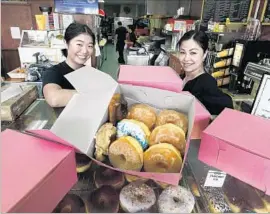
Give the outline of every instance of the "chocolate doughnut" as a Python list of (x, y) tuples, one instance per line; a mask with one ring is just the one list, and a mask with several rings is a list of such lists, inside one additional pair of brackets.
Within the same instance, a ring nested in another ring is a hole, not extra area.
[(270, 213), (270, 196), (265, 194), (265, 193), (259, 190), (256, 190), (257, 194), (260, 196), (263, 201), (263, 202), (265, 205), (269, 213)]
[(158, 207), (159, 213), (191, 213), (193, 209), (195, 204), (195, 200), (194, 197), (190, 191), (185, 188), (181, 186), (169, 186), (164, 190), (163, 190), (158, 199)]
[(156, 196), (154, 190), (150, 187), (144, 183), (140, 182), (133, 182), (127, 185), (128, 186), (123, 187), (120, 193), (120, 203), (121, 207), (124, 211), (129, 213), (144, 212), (148, 212), (156, 202)]
[(117, 213), (119, 210), (119, 195), (115, 189), (111, 186), (104, 185), (99, 188), (93, 191), (87, 198), (86, 204), (87, 208), (87, 210), (91, 213)]
[(75, 153), (76, 163), (76, 169), (77, 173), (81, 173), (87, 171), (91, 166), (91, 159), (87, 156), (83, 154), (79, 153)]
[(224, 183), (223, 188), (224, 194), (225, 192), (226, 199), (233, 212), (245, 212), (250, 211), (250, 212), (254, 211), (258, 213), (268, 213), (268, 211), (259, 195), (256, 193), (254, 188), (247, 184), (233, 177), (228, 177)]
[(112, 186), (116, 189), (120, 189), (125, 183), (125, 181), (124, 174), (118, 171), (113, 170), (108, 168), (102, 167), (101, 167), (95, 171), (94, 174), (94, 179), (96, 187), (98, 188), (104, 185), (107, 185)]
[(60, 202), (57, 207), (54, 211), (54, 212), (59, 213), (85, 213), (86, 211), (85, 205), (83, 200), (78, 196), (74, 194), (67, 194)]

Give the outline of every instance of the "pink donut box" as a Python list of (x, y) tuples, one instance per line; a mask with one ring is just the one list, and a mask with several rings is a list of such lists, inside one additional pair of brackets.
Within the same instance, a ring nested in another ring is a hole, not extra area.
[[(189, 93), (187, 92), (182, 92), (183, 83), (181, 78), (179, 76), (171, 67), (167, 66), (140, 66), (124, 65), (120, 65), (120, 67), (118, 79), (118, 83), (123, 84), (139, 86), (143, 86), (161, 89), (175, 92), (180, 93)], [(195, 107), (195, 120), (191, 136), (191, 139), (201, 139), (202, 132), (209, 124), (211, 117), (210, 113), (206, 109), (196, 98)]]

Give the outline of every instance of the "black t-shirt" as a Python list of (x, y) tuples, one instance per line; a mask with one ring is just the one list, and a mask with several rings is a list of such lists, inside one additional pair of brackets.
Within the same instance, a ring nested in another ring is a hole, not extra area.
[(62, 89), (74, 89), (74, 88), (71, 84), (64, 76), (65, 75), (69, 73), (74, 71), (74, 69), (72, 69), (65, 61), (55, 65), (44, 72), (42, 80), (43, 84), (43, 88), (46, 84), (52, 83), (56, 84), (62, 87)]
[(122, 27), (117, 28), (115, 34), (118, 35), (117, 38), (118, 42), (120, 42), (124, 43), (124, 42), (126, 39), (127, 29), (125, 27), (121, 26)]
[(133, 41), (133, 47), (135, 44), (137, 39), (135, 33), (133, 32), (129, 34), (129, 39), (132, 43)]
[(221, 113), (226, 107), (229, 108), (233, 108), (233, 104), (232, 100), (230, 96), (224, 93), (218, 88), (217, 83), (214, 77), (207, 73), (203, 73), (194, 79), (187, 82), (184, 87), (182, 91), (188, 91), (198, 99), (206, 108), (212, 115), (217, 115)]

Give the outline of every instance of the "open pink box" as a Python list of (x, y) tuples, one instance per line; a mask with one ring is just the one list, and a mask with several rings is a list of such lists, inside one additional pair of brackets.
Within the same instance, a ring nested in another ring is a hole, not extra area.
[[(57, 119), (50, 130), (31, 130), (40, 136), (49, 138), (58, 141), (64, 145), (66, 141), (76, 149), (90, 157), (94, 161), (101, 165), (136, 176), (148, 178), (170, 184), (177, 185), (182, 176), (182, 171), (189, 146), (189, 141), (194, 121), (195, 101), (194, 97), (188, 94), (177, 93), (165, 90), (140, 86), (125, 85), (119, 84), (107, 74), (91, 67), (85, 66), (65, 76), (76, 89), (78, 93), (73, 97)], [(186, 149), (181, 170), (176, 173), (158, 173), (146, 172), (130, 171), (118, 169), (97, 161), (94, 156), (95, 146), (95, 139), (96, 133), (101, 126), (108, 121), (108, 107), (112, 97), (116, 93), (121, 93), (128, 103), (129, 108), (132, 104), (139, 103), (147, 104), (155, 108), (157, 112), (163, 109), (174, 109), (182, 112), (186, 114), (188, 118), (188, 128)]]
[[(124, 84), (140, 86), (144, 86), (166, 90), (176, 92), (190, 93), (182, 91), (182, 81), (178, 74), (171, 68), (166, 66), (141, 66), (121, 65), (119, 73), (118, 81), (120, 84)], [(209, 124), (211, 116), (204, 106), (195, 98), (195, 119), (191, 135), (191, 139), (201, 139), (201, 133)]]
[(208, 127), (203, 133), (198, 157), (202, 162), (226, 172), (231, 175), (265, 192), (270, 196), (270, 121), (260, 117), (229, 109), (225, 109)]
[(68, 192), (77, 181), (76, 165), (74, 149), (60, 144), (54, 143), (27, 135), (13, 130), (6, 130), (1, 133), (1, 182), (2, 180), (1, 188), (2, 193), (1, 202), (1, 213), (11, 212), (12, 213), (51, 213), (60, 201)]
[(119, 72), (118, 81), (120, 84), (127, 84), (141, 86), (151, 87), (170, 91), (177, 92), (181, 92), (182, 90), (182, 81), (178, 74), (170, 67), (166, 66), (139, 66), (125, 65), (121, 65), (120, 68)]

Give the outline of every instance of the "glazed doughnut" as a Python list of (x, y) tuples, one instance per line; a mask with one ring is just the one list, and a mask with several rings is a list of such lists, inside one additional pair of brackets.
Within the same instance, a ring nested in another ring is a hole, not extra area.
[(130, 183), (136, 181), (140, 181), (145, 182), (149, 180), (146, 178), (136, 176), (127, 174), (125, 174), (125, 177), (128, 183), (129, 182)]
[(188, 128), (188, 119), (186, 115), (182, 113), (178, 112), (174, 110), (162, 110), (158, 115), (157, 117), (156, 126), (165, 125), (163, 124), (171, 123), (183, 129), (183, 130), (186, 135)]
[(57, 207), (54, 211), (54, 212), (59, 213), (85, 213), (86, 211), (85, 204), (83, 200), (78, 195), (72, 194), (67, 194), (60, 202)]
[(123, 188), (120, 193), (120, 205), (121, 207), (124, 211), (129, 213), (146, 212), (154, 205), (156, 201), (156, 197), (155, 193), (153, 189), (147, 185), (143, 183), (139, 183), (133, 182), (124, 187)]
[(122, 188), (125, 183), (124, 173), (104, 167), (99, 167), (94, 173), (94, 178), (95, 186), (98, 188), (104, 185), (108, 185), (114, 187), (115, 189), (119, 189)]
[(112, 143), (109, 148), (109, 159), (111, 164), (115, 167), (124, 170), (129, 170), (140, 171), (143, 165), (143, 150), (140, 144), (137, 140), (132, 137), (128, 136), (124, 136), (126, 137), (121, 137)]
[(168, 173), (179, 173), (181, 169), (182, 165), (182, 160), (181, 156), (179, 152), (173, 145), (165, 143), (159, 143), (161, 144), (156, 144), (147, 149), (144, 153), (144, 170), (147, 172)]
[(193, 209), (195, 204), (195, 200), (194, 197), (190, 191), (185, 188), (181, 186), (169, 186), (164, 190), (163, 190), (158, 199), (158, 209), (159, 213), (191, 213)]
[(134, 138), (139, 142), (143, 149), (144, 151), (148, 146), (148, 139), (150, 135), (150, 131), (147, 126), (143, 123), (135, 120), (130, 119), (124, 119), (117, 124), (117, 138), (119, 138), (123, 136), (130, 136)]
[(130, 109), (127, 116), (128, 119), (133, 119), (142, 122), (151, 130), (154, 128), (156, 121), (156, 114), (155, 109), (145, 104), (134, 104)]
[(83, 154), (79, 153), (75, 153), (76, 165), (76, 169), (77, 173), (82, 173), (88, 170), (91, 166), (92, 161), (91, 160), (89, 157)]
[(125, 118), (127, 114), (128, 110), (127, 106), (128, 106), (127, 102), (122, 95), (117, 93), (116, 95), (115, 93), (111, 100), (108, 108), (109, 120), (109, 122), (113, 124), (114, 125), (116, 125), (117, 122)]
[(95, 190), (88, 196), (86, 204), (88, 212), (91, 213), (117, 213), (119, 210), (119, 195), (116, 190), (113, 187), (105, 185)]
[(104, 161), (106, 156), (108, 155), (108, 149), (111, 142), (113, 142), (116, 138), (116, 134), (117, 132), (116, 127), (114, 127), (112, 123), (105, 123), (105, 124), (101, 126), (96, 135), (95, 154), (95, 158), (99, 161)]
[(179, 127), (173, 124), (164, 124), (166, 125), (162, 125), (155, 128), (152, 132), (149, 139), (149, 145), (152, 146), (159, 143), (167, 143), (172, 145), (179, 150), (182, 155), (186, 154), (185, 153), (186, 144), (185, 135), (184, 131)]

